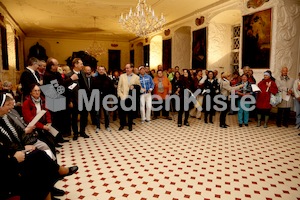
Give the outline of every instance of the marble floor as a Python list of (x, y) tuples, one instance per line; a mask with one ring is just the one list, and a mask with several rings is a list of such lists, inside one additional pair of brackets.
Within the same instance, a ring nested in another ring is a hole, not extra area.
[(117, 120), (111, 123), (112, 132), (105, 131), (102, 123), (102, 129), (99, 133), (95, 133), (95, 126), (88, 125), (86, 133), (91, 137), (87, 139), (81, 137), (76, 141), (71, 140), (63, 145), (58, 156), (59, 163), (66, 166), (78, 165), (79, 169), (77, 173), (64, 179), (56, 184), (57, 187), (65, 190), (67, 194), (59, 199), (74, 200), (84, 199), (91, 200), (150, 200), (154, 199), (169, 200), (180, 200), (184, 199), (201, 200), (212, 200), (216, 199), (229, 200), (249, 199), (258, 200), (300, 200), (300, 135), (300, 131), (291, 126), (287, 128), (283, 127), (279, 128), (271, 121), (268, 128), (256, 127), (256, 122), (250, 122), (248, 127), (239, 127), (237, 123), (237, 115), (227, 116), (227, 124), (231, 125), (227, 129), (219, 128), (217, 120), (212, 124), (206, 124), (201, 120), (190, 118), (190, 127), (184, 126), (178, 128), (175, 120), (178, 116), (174, 115), (173, 120), (159, 119), (143, 124), (137, 119), (132, 132), (128, 131), (126, 126), (123, 131), (118, 131), (119, 124)]

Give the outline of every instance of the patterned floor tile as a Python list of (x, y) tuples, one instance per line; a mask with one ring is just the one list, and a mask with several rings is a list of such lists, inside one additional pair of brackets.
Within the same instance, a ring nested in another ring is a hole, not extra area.
[[(204, 124), (202, 120), (190, 119), (190, 127), (178, 127), (175, 120), (158, 119), (142, 125), (138, 119), (131, 133), (126, 128), (122, 131), (118, 131), (118, 121), (111, 123), (112, 133), (102, 130), (95, 134), (95, 128), (89, 124), (86, 131), (90, 136), (89, 140), (79, 137), (78, 141), (71, 141), (64, 144), (58, 157), (59, 163), (65, 166), (78, 165), (80, 169), (76, 174), (58, 182), (56, 186), (65, 190), (67, 194), (60, 199), (73, 200), (81, 199), (96, 200), (151, 200), (155, 199), (172, 200), (178, 199), (207, 200), (223, 199), (230, 200), (246, 199), (265, 200), (281, 199), (285, 200), (300, 199), (300, 142), (299, 131), (293, 128), (279, 128), (271, 121), (268, 128), (256, 127), (255, 121), (249, 123), (249, 127), (239, 127), (235, 115), (227, 117), (227, 123), (231, 126), (226, 129), (218, 128), (218, 119), (214, 119), (214, 124)], [(174, 114), (174, 119), (178, 118)]]

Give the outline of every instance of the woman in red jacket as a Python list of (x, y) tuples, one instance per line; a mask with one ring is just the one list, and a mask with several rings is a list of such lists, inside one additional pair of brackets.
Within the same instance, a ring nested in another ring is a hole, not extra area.
[(42, 110), (44, 110), (47, 112), (41, 118), (35, 125), (37, 130), (39, 134), (38, 138), (47, 144), (55, 155), (56, 153), (55, 146), (60, 146), (59, 144), (55, 142), (55, 137), (49, 132), (49, 128), (51, 123), (51, 115), (49, 111), (45, 108), (45, 102), (43, 97), (41, 97), (41, 92), (40, 87), (36, 84), (32, 84), (30, 87), (30, 96), (23, 102), (22, 111), (23, 116), (24, 120), (27, 124), (31, 122), (36, 115)]
[(259, 87), (261, 91), (257, 94), (256, 104), (257, 112), (257, 116), (258, 120), (257, 122), (257, 126), (258, 128), (261, 124), (261, 118), (263, 114), (265, 117), (265, 122), (264, 127), (267, 128), (267, 124), (269, 119), (270, 111), (272, 107), (272, 106), (270, 103), (271, 94), (275, 94), (274, 95), (278, 92), (278, 90), (277, 86), (274, 80), (272, 80), (272, 75), (270, 71), (266, 71), (265, 73), (264, 71), (264, 79), (258, 83), (258, 87)]

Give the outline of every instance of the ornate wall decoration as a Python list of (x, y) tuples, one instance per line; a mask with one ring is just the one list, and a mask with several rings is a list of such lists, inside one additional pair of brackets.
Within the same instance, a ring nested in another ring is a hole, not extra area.
[(223, 24), (212, 22), (211, 22), (208, 27), (207, 40), (209, 42), (207, 46), (207, 69), (217, 69), (223, 71), (231, 71), (230, 64), (230, 58), (231, 50), (231, 40), (228, 38), (231, 38), (231, 25)]
[(111, 47), (118, 47), (118, 44), (114, 43), (113, 44), (112, 42)]
[(164, 35), (167, 36), (169, 36), (171, 31), (169, 30), (171, 29), (168, 29), (164, 31)]
[(247, 3), (247, 7), (249, 8), (253, 7), (251, 8), (255, 8), (254, 9), (259, 7), (263, 5), (264, 3), (270, 1), (268, 0), (249, 0)]
[(291, 74), (295, 74), (297, 73), (296, 69), (299, 49), (297, 49), (297, 40), (299, 37), (298, 33), (299, 35), (299, 29), (300, 5), (292, 5), (294, 4), (289, 5), (279, 4), (277, 8), (277, 20), (276, 43), (276, 50), (274, 58), (275, 59), (274, 63), (275, 67), (275, 75), (280, 76), (280, 71), (283, 66), (287, 66)]
[(190, 41), (192, 40), (191, 35), (191, 27), (187, 26), (185, 26), (180, 28), (175, 31), (172, 37), (172, 67), (179, 66), (180, 71), (181, 70), (185, 68), (190, 68), (191, 64), (191, 60), (190, 60), (192, 56), (191, 51), (192, 46)]
[(196, 18), (195, 20), (195, 24), (198, 26), (202, 25), (204, 23), (205, 17), (203, 16), (199, 17), (201, 18)]

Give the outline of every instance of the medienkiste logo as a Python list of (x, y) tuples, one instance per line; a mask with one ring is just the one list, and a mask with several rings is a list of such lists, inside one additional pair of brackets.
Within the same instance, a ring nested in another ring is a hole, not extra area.
[(44, 94), (45, 96), (45, 98), (46, 108), (54, 112), (61, 111), (66, 109), (66, 97), (62, 95), (65, 91), (65, 87), (61, 85), (59, 85), (57, 79), (50, 81), (51, 84), (44, 85), (40, 86), (40, 88)]

